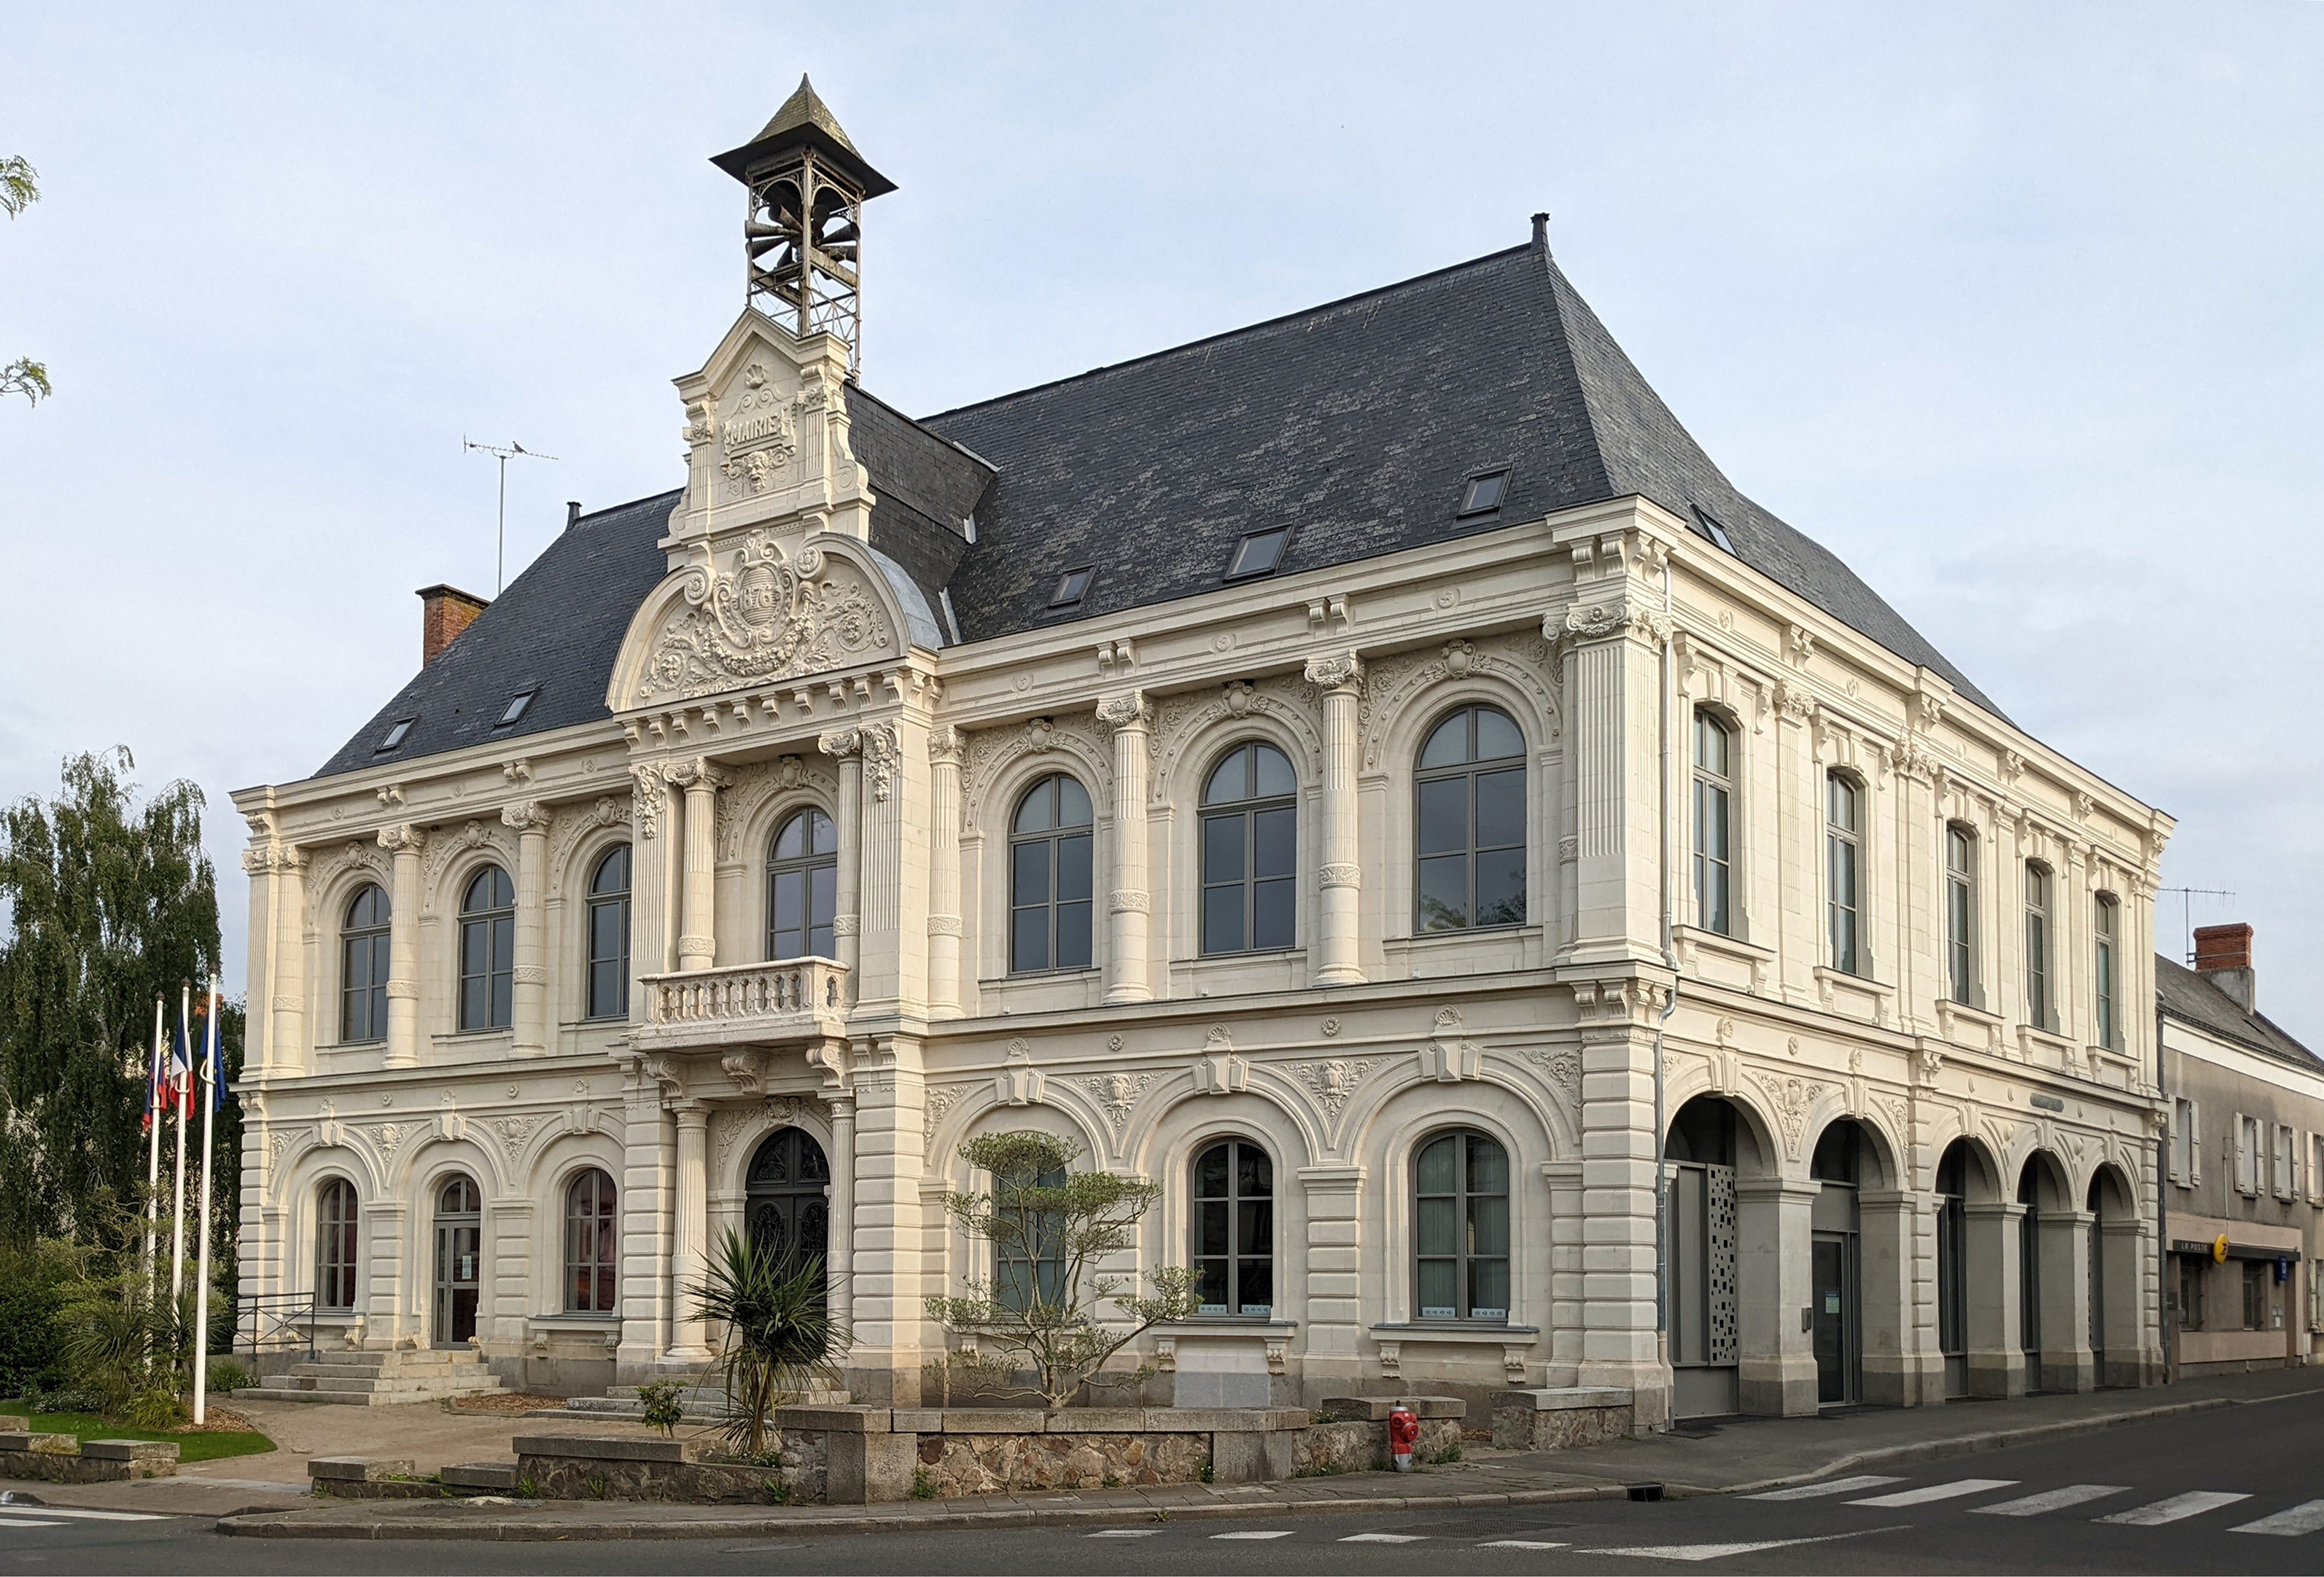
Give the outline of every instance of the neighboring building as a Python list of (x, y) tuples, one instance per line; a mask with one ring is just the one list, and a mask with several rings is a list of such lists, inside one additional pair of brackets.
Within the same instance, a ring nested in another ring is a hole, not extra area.
[[(468, 1342), (523, 1384), (584, 1388), (700, 1360), (708, 1336), (679, 1290), (727, 1226), (828, 1250), (859, 1400), (913, 1399), (947, 1343), (923, 1299), (991, 1272), (940, 1210), (973, 1132), (1034, 1124), (1167, 1187), (1136, 1258), (1204, 1266), (1204, 1316), (1144, 1342), (1180, 1402), (1580, 1384), (1632, 1388), (1641, 1419), (2137, 1382), (2159, 1374), (2151, 895), (2170, 820), (2024, 733), (1833, 556), (1738, 493), (1648, 388), (1534, 235), (1529, 244), (1198, 344), (917, 420), (856, 382), (854, 243), (863, 199), (888, 189), (805, 86), (754, 143), (718, 161), (750, 189), (750, 307), (680, 392), (689, 458), (683, 489), (577, 518), (489, 609), (434, 587), (424, 669), (312, 777), (236, 796), (252, 829), (252, 1038), (241, 1264), (246, 1292), (318, 1296), (318, 1325), (366, 1347)], [(1657, 1175), (1670, 1177), (1667, 1274), (1658, 1255)]]
[(2256, 1010), (2251, 927), (2239, 924), (2197, 928), (2195, 970), (2158, 957), (2156, 980), (2171, 1121), (2164, 1205), (2174, 1372), (2190, 1374), (2303, 1364), (2324, 1356), (2324, 1304), (2320, 1304), (2315, 1259), (2324, 1245), (2324, 1063)]

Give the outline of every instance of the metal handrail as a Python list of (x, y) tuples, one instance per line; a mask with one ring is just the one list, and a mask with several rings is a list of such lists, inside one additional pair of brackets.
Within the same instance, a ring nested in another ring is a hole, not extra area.
[(302, 1347), (310, 1361), (316, 1355), (314, 1334), (317, 1298), (314, 1293), (246, 1294), (237, 1296), (236, 1347), (254, 1353)]

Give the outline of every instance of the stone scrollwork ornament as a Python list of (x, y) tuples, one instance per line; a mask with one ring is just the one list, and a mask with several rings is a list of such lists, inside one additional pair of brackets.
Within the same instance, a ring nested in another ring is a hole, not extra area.
[(835, 668), (891, 650), (894, 637), (888, 614), (851, 565), (832, 564), (814, 547), (789, 553), (762, 532), (752, 532), (733, 556), (732, 569), (719, 571), (711, 564), (692, 567), (682, 588), (687, 608), (672, 615), (659, 634), (640, 691), (641, 701), (669, 695), (685, 698)]

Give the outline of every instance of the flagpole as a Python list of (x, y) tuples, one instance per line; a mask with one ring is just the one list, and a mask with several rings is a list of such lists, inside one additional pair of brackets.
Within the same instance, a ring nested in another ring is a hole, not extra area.
[(206, 1047), (200, 1074), (207, 1093), (203, 1103), (204, 1116), (198, 1234), (198, 1240), (192, 1415), (194, 1425), (203, 1425), (206, 1415), (206, 1383), (211, 1225), (210, 1213), (213, 1120), (218, 1097), (218, 991), (216, 978), (210, 983)]
[[(175, 1162), (176, 1175), (173, 1215), (172, 1303), (173, 1310), (182, 1291), (183, 1268), (186, 1142), (186, 1123), (184, 1074), (175, 1080), (174, 1102), (179, 1119)], [(181, 1003), (179, 1032), (180, 1040), (185, 1040), (190, 1005), (189, 985), (181, 984)]]
[(158, 1167), (163, 1115), (160, 1108), (160, 1076), (163, 1049), (164, 1022), (164, 998), (156, 992), (152, 1050), (148, 1072), (147, 1091), (149, 1144), (148, 1186), (143, 1257), (146, 1279), (150, 1287), (154, 1274), (158, 1222)]

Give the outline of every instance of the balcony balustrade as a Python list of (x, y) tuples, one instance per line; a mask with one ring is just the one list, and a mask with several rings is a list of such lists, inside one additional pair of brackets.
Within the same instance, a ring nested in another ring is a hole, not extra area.
[(844, 1037), (848, 1002), (847, 967), (833, 960), (813, 956), (645, 976), (643, 980), (646, 1019), (633, 1033), (633, 1043), (641, 1050), (678, 1050), (779, 1045)]

